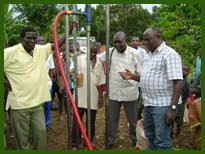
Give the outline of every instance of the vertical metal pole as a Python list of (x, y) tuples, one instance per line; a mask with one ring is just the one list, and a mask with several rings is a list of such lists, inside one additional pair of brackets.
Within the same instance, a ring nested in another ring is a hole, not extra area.
[(106, 4), (106, 22), (105, 20), (106, 24), (106, 96), (105, 111), (105, 115), (106, 115), (105, 119), (105, 123), (106, 127), (105, 134), (106, 138), (105, 139), (105, 148), (108, 149), (108, 119), (109, 119), (108, 115), (108, 111), (109, 97), (109, 72), (110, 68), (109, 53), (109, 45), (110, 29), (110, 16), (109, 11), (110, 13), (109, 6), (110, 8), (109, 4)]
[[(68, 16), (65, 16), (65, 23), (66, 27), (65, 25), (66, 37), (66, 63), (65, 70), (67, 78), (67, 81), (71, 80), (70, 79), (69, 66), (70, 68), (69, 48), (69, 20)], [(67, 100), (65, 100), (66, 102), (67, 111), (67, 115), (68, 127), (67, 125), (68, 133), (68, 149), (71, 149), (71, 108), (69, 100), (66, 94), (66, 98), (62, 98)], [(64, 5), (66, 10), (68, 10), (68, 5), (66, 4)]]
[[(91, 104), (91, 94), (90, 89), (91, 91), (90, 82), (90, 31), (91, 29), (90, 24), (90, 20), (85, 21), (87, 22), (86, 28), (87, 34), (87, 121), (88, 119), (87, 123), (88, 127), (87, 125), (88, 129), (87, 128), (88, 132), (88, 136), (90, 140), (91, 138), (91, 108), (90, 110)], [(87, 18), (88, 16), (89, 10), (89, 6), (90, 8), (91, 6), (90, 4), (86, 4)]]
[[(74, 54), (75, 52), (74, 59), (74, 75), (76, 80), (77, 78), (77, 73), (78, 75), (77, 69), (78, 65), (77, 67), (78, 63), (77, 65), (77, 57), (78, 55), (76, 47), (77, 37), (77, 31), (75, 26), (73, 29), (73, 40)], [(76, 85), (75, 86), (75, 99), (76, 105), (78, 108), (78, 89)], [(77, 135), (77, 148), (79, 148), (79, 128), (77, 124), (77, 131), (76, 129)], [(71, 5), (73, 6), (73, 11), (76, 12), (77, 12), (77, 5), (75, 4)], [(77, 23), (77, 15), (73, 15), (73, 21)], [(74, 118), (73, 116), (73, 120), (75, 120)]]

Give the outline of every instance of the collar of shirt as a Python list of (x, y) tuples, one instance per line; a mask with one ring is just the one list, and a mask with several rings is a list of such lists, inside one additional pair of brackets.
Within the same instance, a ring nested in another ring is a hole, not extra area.
[[(19, 43), (18, 46), (19, 49), (24, 52), (28, 54), (29, 55), (30, 55), (25, 49), (22, 44), (23, 43)], [(34, 52), (34, 51), (37, 45), (36, 44), (34, 49), (33, 50), (33, 54)]]
[(28, 53), (24, 48), (22, 44), (20, 44), (22, 43), (18, 44), (18, 48), (22, 51)]
[(153, 53), (154, 54), (158, 52), (162, 51), (163, 47), (166, 46), (165, 42), (162, 42), (158, 47)]
[(101, 66), (101, 63), (98, 57), (96, 57), (96, 63), (93, 69), (91, 70), (93, 70), (99, 66), (100, 64)]
[(122, 53), (120, 53), (116, 48), (116, 51), (120, 54), (128, 55), (129, 51), (128, 50), (128, 45), (126, 45), (126, 48), (124, 52)]

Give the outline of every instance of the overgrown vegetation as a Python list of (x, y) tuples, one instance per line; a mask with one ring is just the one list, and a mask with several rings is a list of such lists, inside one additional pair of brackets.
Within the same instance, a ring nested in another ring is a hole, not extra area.
[[(110, 5), (110, 41), (112, 44), (112, 38), (114, 34), (118, 31), (124, 31), (128, 37), (128, 41), (134, 36), (138, 36), (143, 39), (143, 33), (145, 29), (151, 26), (155, 26), (159, 27), (164, 37), (164, 40), (182, 56), (183, 62), (192, 66), (194, 57), (198, 48), (200, 48), (201, 44), (200, 40), (201, 38), (201, 7), (197, 4), (178, 4), (160, 5), (160, 7), (153, 7), (153, 13), (151, 14), (145, 9), (141, 5), (129, 4), (119, 4), (115, 5)], [(38, 33), (44, 36), (48, 42), (52, 41), (52, 28), (54, 19), (58, 12), (59, 12), (63, 9), (63, 5), (39, 4), (14, 4), (6, 15), (5, 18), (5, 25), (6, 35), (10, 46), (16, 44), (20, 42), (19, 37), (19, 33), (22, 27), (26, 25), (30, 25), (34, 26)], [(92, 8), (92, 18), (93, 20), (91, 24), (91, 36), (95, 36), (96, 40), (105, 43), (106, 32), (105, 21), (105, 5), (100, 4), (96, 8)], [(78, 16), (78, 29), (84, 27), (84, 30), (86, 25), (82, 16)], [(62, 18), (59, 28), (59, 33), (63, 32), (65, 27), (64, 20)], [(86, 36), (85, 31), (77, 33), (80, 36)], [(70, 4), (70, 10), (72, 7)]]

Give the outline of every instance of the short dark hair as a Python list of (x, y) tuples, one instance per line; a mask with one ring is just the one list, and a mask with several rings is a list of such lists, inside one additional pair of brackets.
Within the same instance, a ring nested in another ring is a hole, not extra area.
[(28, 32), (36, 32), (36, 31), (33, 27), (29, 26), (25, 27), (23, 27), (21, 31), (20, 36), (21, 39), (25, 37), (27, 31)]
[(190, 72), (190, 66), (187, 64), (181, 64), (183, 65), (187, 67), (188, 67), (188, 68)]
[(133, 35), (132, 40), (135, 38), (138, 38), (140, 42), (140, 37), (138, 36), (134, 36)]

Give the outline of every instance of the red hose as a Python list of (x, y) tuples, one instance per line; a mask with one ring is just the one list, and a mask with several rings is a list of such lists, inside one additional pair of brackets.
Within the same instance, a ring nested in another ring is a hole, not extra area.
[(60, 72), (60, 73), (63, 79), (63, 82), (65, 86), (66, 91), (70, 101), (71, 105), (72, 106), (74, 115), (80, 130), (84, 138), (85, 143), (88, 149), (89, 150), (93, 150), (93, 148), (90, 142), (90, 141), (87, 136), (83, 127), (83, 125), (79, 116), (78, 111), (78, 110), (75, 103), (69, 87), (64, 71), (62, 63), (60, 58), (60, 54), (58, 45), (57, 34), (57, 28), (59, 20), (61, 16), (71, 14), (71, 12), (69, 11), (63, 11), (59, 13), (58, 14), (54, 20), (53, 35), (54, 42), (56, 57), (57, 62)]

